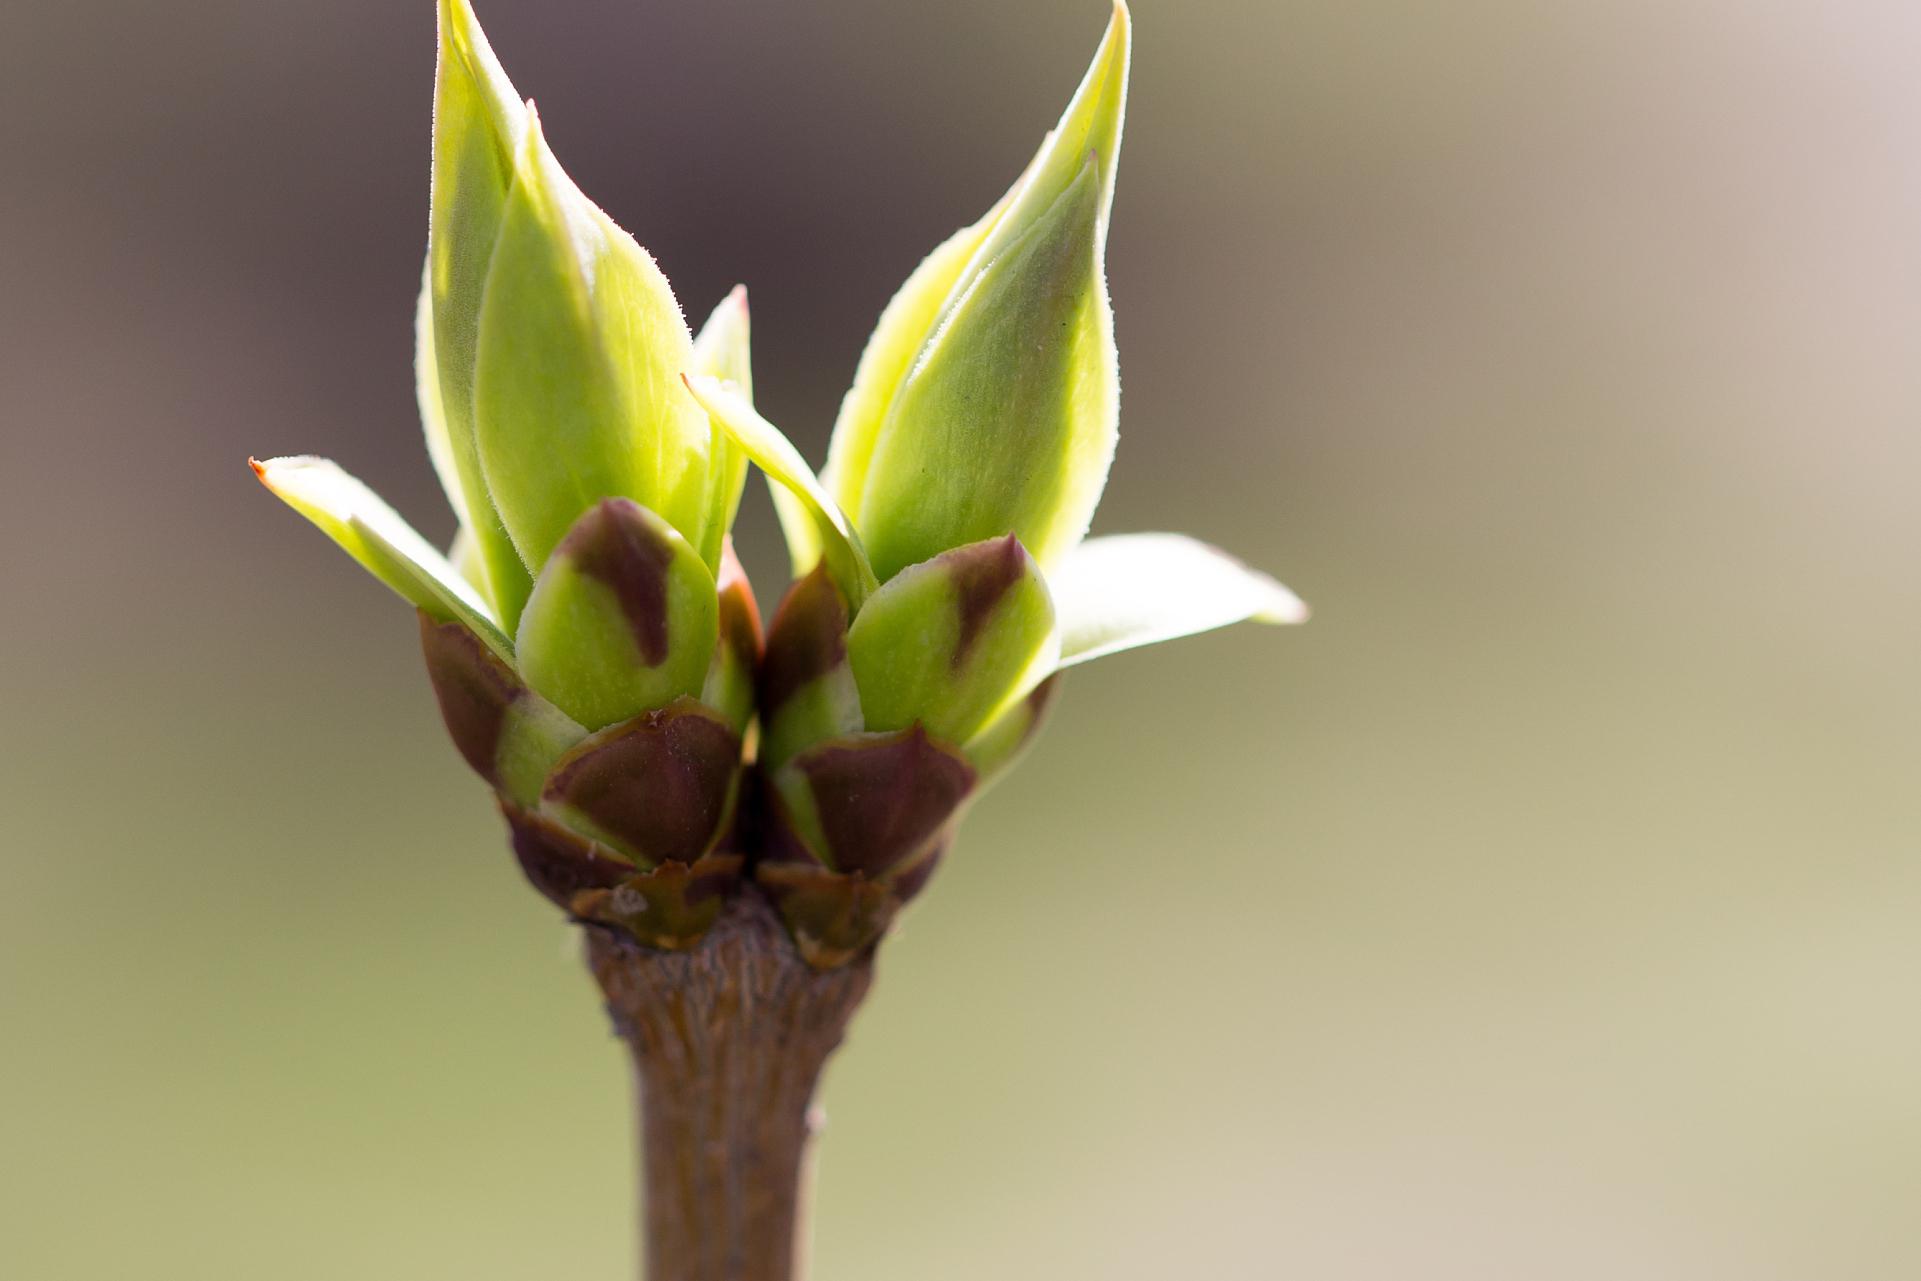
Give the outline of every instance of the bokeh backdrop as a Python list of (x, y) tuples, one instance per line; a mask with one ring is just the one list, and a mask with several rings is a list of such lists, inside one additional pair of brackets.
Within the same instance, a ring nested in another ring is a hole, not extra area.
[[(1318, 608), (1306, 629), (1229, 631), (1076, 671), (1041, 747), (970, 819), (957, 852), (884, 953), (879, 991), (829, 1074), (815, 1273), (826, 1281), (1212, 1278), (1887, 1281), (1921, 1275), (1921, 574), (1921, 125), (1921, 9), (1908, 2), (1138, 0), (1136, 73), (1110, 258), (1125, 381), (1122, 448), (1097, 529), (1188, 528), (1275, 570)], [(622, 1278), (633, 1260), (628, 1084), (565, 927), (517, 878), (485, 793), (443, 739), (404, 609), (252, 483), (246, 455), (323, 451), (367, 477), (437, 537), (450, 533), (411, 407), (410, 312), (425, 238), (433, 4), (390, 0), (18, 3), (0, 18), (0, 1274), (12, 1278)], [(1107, 16), (1100, 1), (480, 0), (493, 41), (583, 186), (657, 254), (690, 313), (749, 283), (761, 401), (815, 460), (872, 319), (920, 254), (1002, 191), (1069, 94)], [(778, 537), (757, 487), (740, 536), (765, 601), (780, 589)]]

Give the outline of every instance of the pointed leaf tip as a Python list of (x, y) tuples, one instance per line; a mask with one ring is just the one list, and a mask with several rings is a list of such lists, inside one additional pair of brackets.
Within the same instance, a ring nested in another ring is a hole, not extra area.
[(1125, 4), (1116, 4), (1095, 54), (1075, 92), (1029, 166), (999, 226), (977, 253), (975, 267), (997, 255), (1034, 216), (1057, 199), (1091, 152), (1097, 158), (1102, 175), (1099, 214), (1103, 233), (1112, 202), (1118, 157), (1123, 136), (1131, 67), (1131, 16)]
[(290, 456), (262, 461), (249, 457), (249, 466), (261, 483), (323, 532), (367, 570), (402, 597), (438, 619), (462, 622), (507, 661), (511, 661), (514, 647), (494, 621), (488, 606), (445, 558), (372, 490), (330, 461), (312, 456)]
[(1140, 533), (1090, 539), (1077, 548), (1050, 580), (1062, 625), (1062, 666), (1243, 621), (1294, 624), (1307, 621), (1308, 607), (1281, 583), (1216, 548), (1182, 534)]
[(446, 66), (448, 55), (458, 60), (458, 69), (480, 94), (495, 127), (509, 139), (519, 127), (515, 109), (519, 103), (519, 97), (492, 48), (468, 0), (441, 0), (438, 9), (443, 74), (456, 69)]
[[(1012, 529), (1047, 569), (1083, 537), (1106, 480), (1116, 435), (1118, 371), (1104, 271), (1104, 250), (1125, 113), (1131, 46), (1131, 20), (1126, 5), (1117, 3), (1101, 44), (1069, 103), (1014, 186), (979, 223), (953, 236), (918, 267), (880, 317), (837, 421), (823, 482), (856, 519), (881, 580), (943, 550)], [(802, 539), (796, 569), (813, 549)]]

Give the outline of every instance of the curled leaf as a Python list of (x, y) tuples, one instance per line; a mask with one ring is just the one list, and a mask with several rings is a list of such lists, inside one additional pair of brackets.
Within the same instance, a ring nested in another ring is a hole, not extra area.
[[(939, 245), (915, 269), (886, 306), (863, 351), (852, 385), (843, 400), (831, 438), (828, 460), (821, 473), (822, 485), (846, 511), (858, 510), (877, 438), (899, 385), (943, 315), (961, 275), (1016, 192), (1011, 188), (984, 217)], [(782, 520), (797, 576), (810, 570), (821, 554), (812, 523), (791, 522), (783, 505)], [(777, 507), (786, 499), (785, 491), (775, 487)]]

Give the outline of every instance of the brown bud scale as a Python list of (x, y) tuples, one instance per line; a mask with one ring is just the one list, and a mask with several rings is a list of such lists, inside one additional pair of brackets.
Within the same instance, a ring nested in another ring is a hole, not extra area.
[(488, 782), (496, 782), (496, 754), (508, 707), (525, 691), (517, 675), (466, 627), (456, 622), (442, 622), (419, 610), (420, 633), (427, 669), (447, 730), (462, 758)]
[(793, 584), (780, 603), (769, 626), (760, 677), (760, 708), (763, 718), (773, 715), (797, 690), (846, 662), (846, 642), (849, 618), (846, 604), (823, 564)]

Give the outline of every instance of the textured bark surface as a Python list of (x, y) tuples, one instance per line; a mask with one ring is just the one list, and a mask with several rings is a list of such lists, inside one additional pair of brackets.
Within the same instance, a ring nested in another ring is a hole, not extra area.
[(690, 952), (643, 948), (615, 930), (588, 928), (588, 958), (616, 1027), (632, 1052), (640, 1103), (644, 1216), (642, 1250), (647, 1281), (792, 1281), (804, 1271), (797, 1234), (808, 1143), (814, 1128), (812, 1101), (819, 1075), (872, 982), (871, 954), (834, 970), (818, 971), (801, 959), (770, 905), (750, 886), (730, 900), (711, 932)]

